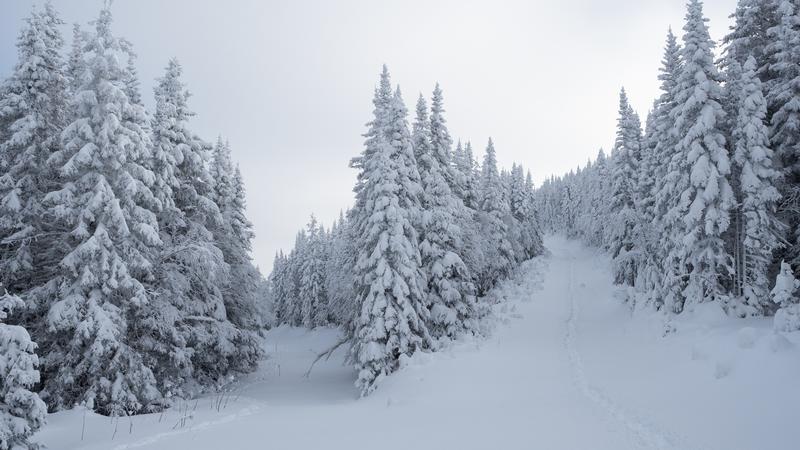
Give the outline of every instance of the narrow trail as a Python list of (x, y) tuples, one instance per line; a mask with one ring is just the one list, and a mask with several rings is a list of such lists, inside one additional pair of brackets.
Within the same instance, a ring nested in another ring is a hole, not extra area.
[[(567, 242), (559, 241), (565, 246), (557, 250), (564, 253), (558, 256), (564, 263), (568, 278), (566, 295), (568, 308), (568, 316), (565, 324), (564, 343), (572, 371), (574, 383), (578, 390), (589, 400), (598, 406), (627, 430), (630, 438), (636, 448), (658, 450), (668, 450), (673, 449), (688, 450), (693, 448), (673, 433), (669, 433), (657, 428), (643, 419), (627, 411), (603, 391), (591, 384), (584, 369), (584, 364), (576, 342), (578, 335), (578, 319), (580, 312), (580, 302), (576, 299), (575, 290), (575, 267), (577, 258)], [(549, 269), (558, 271), (558, 266)], [(588, 290), (592, 286), (583, 286)]]

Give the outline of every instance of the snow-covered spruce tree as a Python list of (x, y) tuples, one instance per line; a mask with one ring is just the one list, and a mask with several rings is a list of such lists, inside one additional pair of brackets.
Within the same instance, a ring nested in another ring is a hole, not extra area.
[(0, 133), (0, 278), (11, 292), (20, 293), (25, 292), (45, 282), (55, 263), (53, 256), (54, 236), (44, 217), (43, 199), (45, 194), (54, 188), (54, 173), (46, 167), (46, 161), (57, 148), (59, 135), (65, 124), (67, 82), (62, 70), (63, 64), (60, 53), (63, 41), (59, 28), (63, 23), (51, 5), (47, 3), (41, 11), (35, 9), (26, 20), (17, 42), (18, 60), (0, 98), (0, 123), (5, 123), (5, 130)]
[[(149, 166), (156, 176), (152, 190), (160, 206), (157, 216), (163, 244), (155, 258), (153, 287), (155, 298), (150, 307), (139, 312), (131, 327), (138, 337), (133, 344), (143, 355), (149, 366), (153, 367), (162, 392), (171, 395), (183, 394), (184, 387), (194, 380), (205, 386), (212, 384), (231, 370), (248, 370), (253, 364), (241, 363), (252, 358), (242, 358), (242, 352), (250, 356), (245, 345), (240, 348), (241, 332), (228, 319), (221, 286), (226, 283), (229, 272), (221, 251), (215, 244), (210, 229), (222, 221), (219, 210), (213, 199), (212, 182), (206, 165), (210, 158), (209, 145), (188, 130), (188, 120), (194, 114), (188, 109), (187, 100), (189, 95), (181, 80), (182, 68), (173, 58), (154, 88), (156, 107), (151, 123), (153, 147)], [(133, 88), (129, 72), (126, 85), (130, 93)]]
[[(724, 302), (726, 291), (723, 280), (732, 274), (731, 260), (722, 238), (730, 223), (729, 212), (734, 202), (732, 189), (729, 184), (730, 164), (725, 137), (722, 131), (724, 113), (720, 102), (722, 95), (719, 75), (713, 63), (713, 46), (699, 0), (689, 0), (681, 52), (683, 67), (677, 80), (676, 93), (676, 107), (672, 112), (675, 122), (674, 131), (678, 139), (677, 148), (681, 162), (673, 169), (681, 172), (681, 178), (674, 186), (672, 194), (681, 199), (668, 214), (677, 217), (677, 244), (672, 252), (688, 275), (688, 283), (682, 294), (688, 305), (709, 301)], [(676, 305), (676, 311), (683, 310), (683, 305)]]
[(675, 250), (680, 240), (677, 235), (678, 221), (682, 220), (675, 207), (679, 203), (678, 186), (685, 186), (689, 177), (684, 171), (684, 161), (682, 153), (678, 149), (678, 138), (675, 132), (673, 111), (677, 106), (676, 100), (678, 81), (682, 68), (681, 49), (671, 29), (668, 33), (659, 75), (661, 94), (654, 109), (654, 124), (652, 130), (655, 147), (653, 151), (654, 159), (661, 162), (654, 167), (653, 173), (655, 180), (653, 194), (655, 198), (653, 217), (654, 234), (658, 237), (653, 258), (656, 266), (646, 269), (644, 284), (654, 286), (655, 308), (661, 308), (665, 303), (670, 311), (678, 312), (683, 303), (682, 293), (685, 286), (685, 281), (682, 261)]
[(640, 256), (637, 264), (636, 277), (634, 284), (640, 294), (644, 294), (645, 302), (652, 304), (656, 278), (660, 276), (659, 261), (656, 257), (659, 252), (658, 240), (660, 236), (655, 225), (656, 210), (655, 205), (655, 199), (656, 179), (654, 175), (660, 166), (666, 164), (656, 154), (657, 141), (655, 140), (656, 128), (656, 110), (658, 106), (658, 101), (654, 101), (653, 109), (647, 115), (646, 124), (641, 146), (641, 154), (637, 176), (636, 195), (636, 208), (638, 220), (634, 230), (634, 245)]
[(769, 30), (780, 23), (777, 8), (781, 0), (739, 0), (735, 12), (732, 16), (736, 22), (730, 27), (730, 33), (724, 37), (723, 42), (725, 46), (724, 56), (721, 63), (727, 70), (730, 63), (737, 61), (741, 67), (749, 57), (753, 56), (756, 61), (756, 74), (765, 85), (772, 77), (770, 68), (771, 58)]
[(491, 137), (488, 142), (482, 166), (480, 192), (480, 212), (478, 218), (481, 224), (482, 246), (482, 252), (485, 259), (484, 265), (478, 278), (478, 284), (479, 292), (485, 292), (493, 286), (496, 281), (508, 275), (515, 261), (515, 257), (511, 243), (508, 239), (508, 229), (507, 220), (510, 214), (510, 207), (504, 196), (504, 189), (497, 166), (496, 153)]
[(444, 124), (441, 90), (437, 86), (434, 95), (434, 114), (430, 119), (436, 118), (438, 139), (432, 140), (432, 121), (428, 120), (428, 111), (424, 98), (420, 95), (416, 110), (416, 116), (413, 126), (412, 140), (423, 191), (421, 229), (419, 234), (422, 268), (426, 277), (425, 288), (430, 309), (430, 332), (435, 339), (452, 338), (461, 333), (475, 328), (475, 289), (467, 268), (460, 256), (462, 249), (461, 229), (458, 224), (463, 205), (451, 190), (446, 175), (449, 171), (449, 152), (450, 138)]
[(462, 233), (462, 239), (460, 255), (472, 277), (473, 284), (477, 283), (477, 278), (482, 270), (484, 263), (482, 248), (481, 226), (477, 219), (477, 210), (479, 206), (479, 178), (470, 143), (468, 142), (462, 146), (458, 145), (453, 153), (452, 164), (455, 180), (453, 191), (463, 207), (460, 208), (459, 223)]
[[(589, 174), (590, 180), (587, 182), (594, 188), (587, 191), (587, 204), (589, 215), (587, 219), (587, 229), (585, 233), (585, 237), (589, 243), (600, 248), (607, 248), (608, 224), (608, 193), (610, 186), (609, 164), (603, 149), (600, 149), (594, 163), (593, 169)], [(546, 205), (542, 207), (548, 214), (553, 214), (553, 207)]]
[[(245, 214), (246, 202), (243, 182), (239, 168), (234, 166), (231, 160), (230, 145), (219, 140), (214, 149), (214, 156), (211, 167), (211, 172), (214, 183), (213, 198), (219, 209), (223, 219), (213, 231), (216, 245), (221, 249), (226, 263), (230, 266), (230, 275), (223, 292), (228, 318), (237, 327), (250, 330), (256, 330), (261, 326), (256, 303), (260, 300), (255, 297), (256, 288), (262, 282), (260, 274), (253, 264), (250, 254), (253, 236), (252, 226)], [(249, 345), (253, 345), (254, 356), (258, 353), (255, 341), (250, 339)], [(253, 368), (256, 361), (252, 360)]]
[(436, 84), (432, 94), (430, 116), (430, 143), (433, 157), (438, 161), (440, 171), (451, 191), (455, 189), (456, 181), (455, 169), (452, 165), (451, 152), (453, 142), (446, 124), (444, 105), (443, 93), (438, 82)]
[(25, 328), (4, 323), (13, 310), (24, 308), (24, 303), (19, 297), (11, 295), (0, 285), (0, 348), (0, 450), (34, 450), (41, 447), (30, 441), (31, 436), (45, 423), (47, 413), (46, 404), (31, 390), (40, 380), (40, 375), (37, 369), (39, 362), (35, 352), (36, 346)]
[(287, 306), (288, 296), (287, 290), (288, 286), (288, 278), (287, 273), (288, 261), (282, 250), (276, 253), (273, 264), (273, 268), (268, 278), (273, 301), (274, 321), (275, 326), (279, 326), (286, 323)]
[(545, 251), (542, 235), (542, 231), (535, 206), (535, 188), (530, 170), (526, 172), (525, 184), (526, 196), (521, 213), (524, 217), (524, 224), (530, 237), (530, 241), (525, 244), (528, 249), (528, 257), (531, 257), (543, 254)]
[(60, 409), (86, 400), (102, 413), (117, 415), (139, 412), (153, 407), (162, 398), (151, 370), (145, 366), (141, 357), (129, 344), (128, 320), (152, 301), (142, 282), (151, 277), (151, 262), (154, 251), (161, 243), (154, 211), (157, 203), (150, 190), (154, 175), (143, 165), (150, 157), (150, 140), (144, 129), (145, 111), (130, 101), (125, 93), (125, 69), (119, 62), (125, 55), (119, 39), (111, 34), (111, 12), (104, 8), (95, 22), (95, 31), (86, 42), (86, 72), (82, 83), (72, 102), (74, 117), (62, 134), (60, 149), (49, 158), (49, 163), (58, 170), (63, 182), (61, 189), (48, 193), (45, 199), (56, 218), (70, 232), (62, 238), (69, 247), (67, 255), (61, 260), (57, 283), (59, 287), (47, 317), (48, 332), (43, 361), (44, 384), (43, 395), (52, 408)]
[(64, 70), (68, 85), (68, 90), (71, 95), (78, 92), (84, 82), (84, 78), (86, 67), (84, 58), (85, 52), (84, 48), (87, 38), (87, 33), (83, 31), (78, 23), (73, 24), (73, 32), (70, 50), (66, 61)]
[(140, 87), (140, 83), (138, 75), (138, 70), (135, 63), (137, 56), (130, 47), (128, 43), (128, 51), (127, 49), (128, 56), (125, 74), (125, 90), (132, 103), (139, 105), (143, 104)]
[[(385, 139), (386, 128), (388, 120), (386, 116), (391, 109), (394, 95), (392, 89), (388, 68), (384, 63), (380, 77), (379, 85), (375, 90), (373, 100), (373, 120), (367, 123), (368, 131), (364, 134), (365, 140), (365, 148), (362, 153), (352, 158), (349, 164), (351, 168), (358, 170), (356, 185), (354, 187), (354, 191), (357, 202), (362, 199), (358, 194), (362, 186), (365, 181), (360, 178), (366, 174), (363, 168), (363, 162), (370, 157), (371, 152), (380, 147), (378, 140)], [(356, 204), (354, 208), (349, 211), (354, 214), (361, 209), (362, 205)]]
[(770, 138), (772, 147), (781, 165), (783, 179), (779, 189), (784, 198), (780, 213), (789, 227), (788, 246), (786, 250), (786, 260), (796, 269), (800, 264), (800, 186), (800, 43), (800, 5), (795, 1), (778, 0), (778, 24), (769, 29), (770, 74), (772, 78), (767, 85), (768, 114), (772, 114), (770, 118)]
[(517, 256), (521, 259), (529, 259), (542, 253), (543, 246), (538, 223), (532, 203), (533, 189), (533, 183), (529, 170), (526, 177), (523, 166), (514, 164), (511, 171), (510, 190), (509, 196), (511, 213), (519, 230), (517, 234), (517, 243), (520, 250)]
[(765, 121), (767, 111), (760, 81), (756, 75), (756, 60), (751, 56), (744, 65), (738, 85), (740, 90), (736, 96), (738, 113), (732, 133), (734, 148), (734, 161), (738, 175), (739, 204), (738, 212), (743, 221), (736, 229), (736, 263), (737, 295), (743, 295), (750, 309), (749, 313), (762, 314), (768, 312), (771, 307), (768, 296), (769, 289), (768, 268), (772, 261), (773, 250), (778, 246), (783, 227), (776, 217), (776, 204), (780, 196), (775, 186), (779, 173), (772, 167), (773, 153), (769, 145), (768, 131)]
[(317, 221), (313, 214), (307, 226), (307, 250), (300, 268), (300, 275), (299, 298), (302, 324), (307, 328), (311, 329), (318, 326), (323, 326), (329, 324), (328, 305), (328, 297), (326, 289), (327, 251), (326, 233), (323, 227)]
[(473, 152), (471, 142), (467, 141), (464, 147), (464, 159), (460, 167), (465, 176), (465, 188), (464, 195), (462, 199), (465, 205), (470, 209), (477, 211), (480, 206), (480, 171)]
[(629, 104), (626, 92), (622, 88), (619, 98), (619, 112), (616, 141), (611, 160), (611, 174), (612, 180), (610, 209), (612, 221), (610, 228), (611, 253), (614, 258), (614, 277), (616, 283), (632, 286), (635, 282), (639, 263), (642, 258), (641, 249), (634, 247), (636, 241), (635, 232), (640, 219), (636, 208), (637, 182), (641, 153), (642, 139), (640, 119)]
[(328, 297), (329, 313), (332, 321), (345, 329), (349, 329), (351, 323), (356, 314), (356, 306), (354, 301), (353, 280), (356, 255), (354, 244), (356, 239), (353, 233), (351, 224), (346, 215), (342, 212), (331, 230), (331, 240), (329, 249), (328, 266), (326, 273), (326, 286)]
[(415, 218), (419, 213), (422, 189), (406, 120), (407, 112), (398, 89), (390, 104), (386, 105), (380, 100), (381, 91), (376, 92), (374, 119), (370, 126), (365, 147), (358, 164), (360, 171), (356, 190), (357, 200), (352, 214), (357, 238), (358, 261), (356, 267), (355, 291), (358, 304), (358, 314), (350, 331), (352, 338), (351, 357), (358, 371), (356, 384), (364, 396), (373, 391), (384, 376), (397, 370), (401, 357), (431, 346), (432, 340), (426, 326), (428, 310), (423, 291), (424, 278), (422, 274), (417, 232), (414, 227)]
[(776, 279), (775, 285), (771, 292), (771, 300), (780, 307), (774, 316), (774, 327), (776, 331), (789, 332), (800, 330), (800, 300), (797, 294), (800, 283), (795, 277), (790, 265), (781, 261), (780, 271)]
[(308, 238), (304, 229), (297, 233), (294, 247), (287, 257), (285, 280), (286, 286), (285, 291), (285, 318), (284, 323), (294, 326), (302, 326), (303, 322), (302, 313), (302, 303), (300, 293), (301, 288), (302, 266), (307, 256), (308, 248)]

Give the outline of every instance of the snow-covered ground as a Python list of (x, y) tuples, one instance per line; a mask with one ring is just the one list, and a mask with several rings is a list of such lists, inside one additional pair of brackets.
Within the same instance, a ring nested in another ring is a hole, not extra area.
[(747, 450), (796, 449), (800, 440), (797, 411), (800, 400), (800, 335), (774, 335), (769, 320), (732, 321), (711, 307), (700, 309), (665, 326), (659, 316), (632, 312), (616, 299), (606, 257), (573, 241), (550, 237), (551, 256), (525, 263), (516, 278), (501, 285), (492, 295), (506, 300), (495, 307), (491, 338), (464, 340), (435, 355), (416, 355), (366, 399), (358, 399), (352, 368), (342, 364), (344, 348), (317, 364), (307, 379), (303, 376), (316, 354), (337, 341), (339, 332), (329, 329), (310, 331), (281, 327), (270, 332), (265, 343), (271, 354), (256, 373), (235, 384), (228, 395), (207, 396), (160, 414), (113, 419), (76, 410), (53, 414), (37, 438), (51, 449), (353, 449), (370, 448), (393, 449), (686, 449)]

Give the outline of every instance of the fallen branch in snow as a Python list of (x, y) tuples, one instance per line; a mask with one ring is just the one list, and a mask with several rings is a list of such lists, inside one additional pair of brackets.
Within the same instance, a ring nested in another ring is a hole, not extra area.
[(327, 361), (330, 357), (334, 351), (344, 344), (348, 342), (349, 338), (343, 338), (329, 349), (317, 355), (317, 356), (311, 364), (308, 370), (305, 372), (304, 377), (309, 378), (312, 370), (314, 366), (317, 362), (323, 358)]

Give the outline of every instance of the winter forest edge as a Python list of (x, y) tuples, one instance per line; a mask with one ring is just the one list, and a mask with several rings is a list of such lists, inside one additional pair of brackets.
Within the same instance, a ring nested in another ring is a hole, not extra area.
[(699, 1), (689, 0), (681, 44), (670, 30), (659, 75), (662, 89), (643, 125), (621, 90), (615, 148), (567, 175), (549, 178), (537, 189), (521, 164), (500, 169), (491, 138), (479, 162), (469, 141), (455, 142), (448, 131), (442, 89), (436, 83), (429, 101), (420, 95), (411, 114), (385, 65), (376, 87), (362, 152), (349, 162), (357, 173), (354, 203), (327, 229), (313, 217), (298, 233), (293, 250), (276, 254), (272, 272), (265, 280), (251, 260), (252, 226), (246, 217), (244, 184), (229, 146), (221, 136), (213, 145), (190, 131), (191, 111), (179, 61), (170, 59), (154, 91), (155, 109), (146, 111), (140, 92), (133, 44), (113, 34), (111, 9), (105, 7), (87, 29), (75, 25), (70, 48), (64, 49), (60, 17), (50, 3), (33, 11), (18, 36), (18, 65), (0, 89), (0, 449), (39, 447), (30, 438), (46, 421), (46, 413), (81, 406), (105, 415), (123, 416), (153, 412), (220, 387), (253, 370), (265, 356), (262, 334), (272, 326), (340, 327), (361, 395), (368, 395), (407, 358), (418, 352), (435, 352), (463, 334), (484, 335), (483, 319), (492, 313), (486, 294), (525, 261), (547, 253), (541, 236), (563, 231), (611, 254), (614, 276), (630, 308), (659, 311), (669, 332), (669, 320), (704, 303), (717, 303), (731, 319), (772, 316), (777, 332), (800, 330), (797, 271), (800, 266), (800, 215), (797, 203), (800, 178), (800, 3), (786, 0), (740, 0), (718, 60)]

